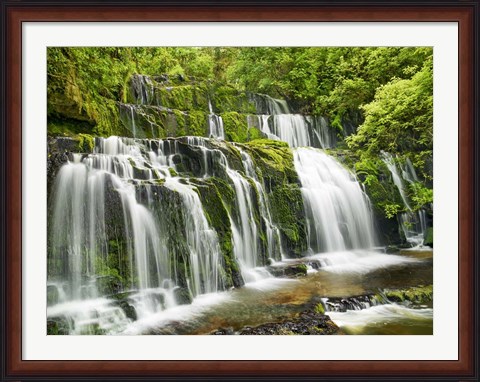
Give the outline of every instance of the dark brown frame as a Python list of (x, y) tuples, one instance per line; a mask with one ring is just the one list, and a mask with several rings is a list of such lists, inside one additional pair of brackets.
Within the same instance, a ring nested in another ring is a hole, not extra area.
[[(396, 379), (429, 380), (478, 380), (478, 264), (475, 256), (478, 252), (478, 71), (478, 34), (479, 6), (476, 1), (449, 0), (432, 2), (422, 1), (400, 3), (383, 1), (372, 2), (358, 1), (354, 4), (338, 1), (334, 4), (319, 1), (305, 2), (277, 2), (275, 6), (263, 2), (211, 3), (175, 3), (120, 1), (114, 3), (91, 1), (86, 2), (48, 1), (2, 0), (2, 98), (6, 107), (2, 110), (1, 149), (2, 166), (1, 171), (2, 211), (1, 218), (2, 248), (1, 277), (2, 301), (1, 342), (1, 380), (49, 380), (66, 378), (78, 380), (140, 380), (158, 377), (196, 377), (207, 380), (229, 376), (229, 380), (245, 377), (260, 376), (262, 380), (289, 378), (299, 381), (303, 377), (315, 377), (325, 379), (374, 380)], [(459, 24), (459, 271), (459, 360), (453, 361), (196, 361), (25, 361), (21, 357), (22, 287), (22, 178), (21, 61), (22, 57), (21, 26), (24, 21), (303, 21), (452, 21)]]

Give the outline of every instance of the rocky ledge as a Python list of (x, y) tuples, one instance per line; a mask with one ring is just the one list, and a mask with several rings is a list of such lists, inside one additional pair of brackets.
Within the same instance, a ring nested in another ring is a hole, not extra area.
[(331, 320), (329, 316), (314, 310), (308, 310), (299, 314), (299, 316), (280, 322), (268, 323), (253, 327), (246, 326), (236, 333), (230, 328), (226, 329), (222, 328), (212, 333), (214, 335), (229, 335), (233, 334), (244, 335), (325, 335), (342, 334), (339, 327)]

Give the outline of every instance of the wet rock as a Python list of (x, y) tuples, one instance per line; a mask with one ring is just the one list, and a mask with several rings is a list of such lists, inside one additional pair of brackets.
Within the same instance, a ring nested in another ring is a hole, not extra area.
[(232, 269), (232, 277), (233, 285), (235, 288), (239, 288), (245, 285), (245, 282), (239, 270), (234, 269), (233, 271)]
[(433, 248), (433, 229), (432, 227), (428, 227), (425, 233), (424, 245), (429, 246)]
[(398, 253), (400, 249), (399, 248), (398, 246), (394, 245), (390, 245), (385, 248), (385, 253), (390, 254), (394, 253)]
[(282, 265), (268, 266), (267, 268), (268, 272), (272, 274), (275, 277), (285, 277), (292, 278), (305, 276), (307, 273), (307, 266), (304, 264), (280, 264)]
[(57, 316), (53, 317), (48, 317), (47, 322), (47, 335), (66, 335), (70, 334), (71, 329), (73, 329), (73, 322), (64, 316)]
[(306, 266), (307, 265), (311, 267), (316, 270), (320, 269), (322, 266), (320, 261), (318, 260), (310, 260), (306, 262)]
[(230, 327), (231, 328), (221, 328), (212, 333), (212, 335), (231, 335), (235, 334), (234, 329)]
[(119, 293), (123, 289), (120, 277), (112, 275), (106, 276), (100, 276), (96, 279), (96, 283), (97, 289), (100, 295), (111, 295)]
[(301, 313), (298, 317), (286, 321), (275, 323), (269, 323), (255, 327), (245, 327), (238, 333), (241, 335), (326, 335), (339, 334), (340, 329), (330, 318), (329, 316), (313, 311), (306, 311)]
[(345, 298), (328, 298), (325, 305), (327, 311), (340, 312), (345, 312), (348, 310), (359, 310), (366, 309), (372, 306), (378, 305), (382, 300), (380, 297), (373, 295), (364, 295), (360, 296), (357, 296)]
[(192, 300), (191, 294), (187, 288), (183, 288), (179, 287), (174, 289), (174, 296), (176, 301), (178, 305), (184, 305), (191, 304)]
[(126, 301), (124, 300), (122, 301), (120, 301), (119, 306), (124, 312), (127, 318), (132, 319), (130, 320), (136, 321), (137, 319), (137, 314), (135, 308)]
[(388, 289), (384, 290), (381, 294), (387, 298), (390, 302), (404, 303), (425, 304), (433, 301), (433, 285), (429, 285), (427, 286), (423, 286), (413, 287), (405, 289), (398, 289), (394, 290)]

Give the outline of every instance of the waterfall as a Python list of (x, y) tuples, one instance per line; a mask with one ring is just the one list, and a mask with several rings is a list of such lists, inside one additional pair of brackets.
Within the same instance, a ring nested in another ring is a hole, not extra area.
[(210, 99), (208, 102), (209, 108), (209, 126), (208, 137), (211, 137), (219, 139), (225, 139), (224, 129), (222, 117), (218, 116), (219, 115), (214, 114), (212, 106)]
[[(263, 95), (257, 95), (253, 100), (257, 108), (257, 121), (253, 122), (251, 116), (247, 118), (249, 126), (255, 126), (266, 135), (267, 138), (274, 140), (280, 140), (288, 143), (290, 147), (306, 147), (329, 148), (334, 146), (336, 142), (335, 135), (325, 118), (319, 116), (315, 117), (298, 114), (292, 114), (286, 101), (277, 99)], [(264, 112), (268, 114), (261, 114)]]
[[(58, 297), (49, 306), (49, 315), (60, 314), (63, 305), (64, 312), (74, 324), (76, 332), (91, 332), (91, 325), (103, 330), (101, 311), (111, 312), (109, 307), (117, 309), (114, 302), (108, 300), (109, 295), (129, 290), (128, 305), (135, 309), (135, 317), (142, 318), (175, 304), (174, 293), (178, 289), (175, 268), (178, 262), (178, 254), (170, 252), (168, 242), (172, 234), (157, 218), (167, 213), (178, 216), (183, 225), (186, 249), (188, 253), (187, 287), (193, 296), (223, 289), (219, 271), (222, 259), (217, 234), (209, 225), (200, 200), (194, 186), (181, 181), (180, 177), (171, 175), (170, 168), (176, 169), (168, 150), (172, 151), (170, 142), (158, 141), (141, 141), (128, 138), (111, 137), (106, 139), (97, 138), (94, 153), (89, 155), (74, 155), (73, 160), (61, 167), (57, 176), (54, 193), (53, 218), (50, 239), (52, 268), (49, 272), (49, 283), (52, 294)], [(108, 229), (126, 239), (126, 246), (117, 261), (111, 258), (111, 233), (107, 234)], [(158, 187), (163, 187), (180, 196), (180, 205), (176, 205), (174, 210), (169, 210)], [(131, 285), (118, 285), (120, 275), (108, 266), (111, 261), (118, 262), (118, 267), (126, 280), (130, 280)], [(87, 306), (86, 300), (92, 303), (92, 316), (84, 317), (77, 310), (77, 305)], [(116, 312), (118, 326), (128, 321), (123, 313)], [(112, 221), (112, 215), (119, 214), (121, 222)], [(157, 150), (153, 152), (151, 146), (156, 146)], [(119, 258), (126, 259), (124, 265)]]
[(280, 233), (278, 227), (273, 222), (264, 185), (260, 181), (255, 171), (254, 164), (249, 154), (243, 150), (237, 147), (241, 153), (242, 161), (246, 175), (252, 179), (258, 192), (259, 198), (259, 211), (266, 229), (267, 239), (267, 250), (268, 258), (272, 259), (276, 258), (278, 260), (278, 255), (283, 257)]
[[(255, 281), (261, 278), (270, 277), (267, 271), (260, 268), (265, 264), (259, 263), (259, 256), (261, 252), (261, 243), (259, 235), (263, 228), (255, 218), (255, 211), (258, 211), (260, 216), (264, 223), (266, 234), (266, 242), (267, 256), (273, 258), (281, 257), (282, 250), (278, 228), (273, 224), (266, 194), (263, 186), (255, 173), (252, 160), (246, 152), (237, 147), (241, 156), (245, 172), (245, 176), (231, 167), (225, 154), (219, 149), (207, 147), (208, 140), (200, 137), (187, 137), (187, 142), (191, 145), (195, 145), (201, 150), (204, 169), (202, 173), (203, 177), (213, 176), (226, 177), (232, 185), (235, 196), (235, 210), (229, 212), (233, 249), (235, 256), (239, 262), (243, 278), (247, 282)], [(260, 195), (258, 201), (253, 198), (256, 194)]]
[(154, 85), (150, 77), (143, 75), (137, 74), (132, 76), (131, 81), (131, 85), (134, 97), (135, 97), (135, 103), (144, 105), (152, 103), (155, 97), (155, 92)]
[(302, 186), (301, 189), (308, 226), (308, 237), (310, 249), (315, 253), (341, 251), (348, 249), (371, 248), (375, 246), (375, 240), (371, 209), (368, 198), (352, 174), (340, 165), (336, 160), (322, 152), (311, 148), (296, 148), (294, 152), (294, 163)]
[(412, 184), (419, 181), (410, 159), (407, 158), (403, 167), (397, 166), (394, 157), (390, 154), (382, 151), (382, 159), (391, 174), (393, 182), (397, 188), (403, 202), (404, 206), (407, 211), (399, 214), (398, 215), (399, 222), (407, 242), (414, 247), (422, 247), (424, 240), (424, 236), (427, 228), (426, 213), (424, 209), (413, 211), (410, 204), (406, 189), (406, 184)]

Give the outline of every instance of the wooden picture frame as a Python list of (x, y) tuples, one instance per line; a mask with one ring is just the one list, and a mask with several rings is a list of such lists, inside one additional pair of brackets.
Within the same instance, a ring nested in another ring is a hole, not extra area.
[[(171, 3), (151, 2), (90, 2), (86, 5), (62, 0), (56, 2), (38, 1), (34, 3), (20, 0), (2, 2), (2, 98), (6, 107), (2, 109), (1, 150), (2, 260), (1, 265), (2, 313), (1, 328), (2, 380), (50, 380), (68, 378), (79, 380), (138, 380), (162, 377), (182, 378), (195, 377), (211, 380), (215, 378), (244, 378), (256, 376), (263, 380), (285, 378), (296, 380), (309, 377), (332, 379), (367, 380), (404, 379), (473, 380), (478, 378), (478, 257), (478, 171), (478, 104), (478, 34), (479, 4), (473, 1), (455, 1), (402, 3), (385, 1), (348, 3), (296, 2), (283, 2), (273, 5), (263, 2), (234, 3), (180, 2)], [(459, 287), (459, 359), (454, 361), (212, 361), (22, 361), (22, 98), (22, 23), (28, 21), (199, 21), (387, 21), (416, 22), (454, 21), (459, 25)]]

